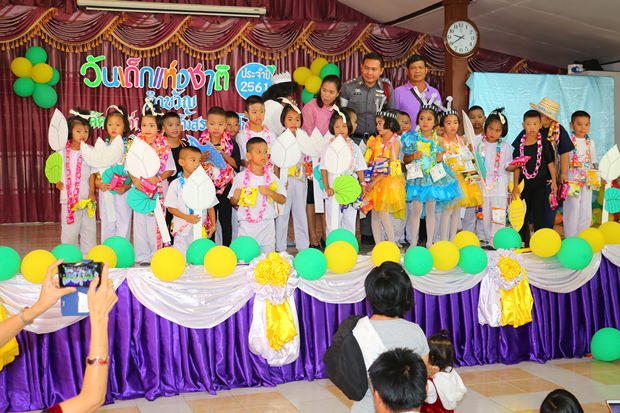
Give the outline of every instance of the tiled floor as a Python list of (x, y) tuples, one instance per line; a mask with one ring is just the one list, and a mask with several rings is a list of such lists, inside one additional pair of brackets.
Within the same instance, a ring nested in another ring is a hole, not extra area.
[[(556, 388), (565, 388), (575, 394), (582, 403), (587, 413), (603, 413), (608, 411), (604, 403), (608, 399), (620, 399), (620, 361), (613, 363), (604, 363), (585, 359), (575, 360), (556, 360), (543, 364), (527, 362), (512, 366), (496, 365), (462, 368), (458, 370), (469, 390), (457, 409), (458, 413), (482, 412), (487, 413), (536, 412), (547, 393)], [(122, 401), (101, 408), (107, 413), (136, 413), (155, 412), (159, 413), (246, 412), (314, 412), (329, 413), (348, 412), (351, 402), (327, 379), (312, 382), (299, 382), (289, 383), (272, 388), (234, 389), (220, 392), (214, 396), (207, 393), (187, 393), (172, 397), (163, 397), (153, 401), (142, 399)], [(50, 249), (59, 243), (59, 224), (0, 225), (0, 245), (9, 245), (16, 249), (22, 256), (29, 251), (38, 248)]]

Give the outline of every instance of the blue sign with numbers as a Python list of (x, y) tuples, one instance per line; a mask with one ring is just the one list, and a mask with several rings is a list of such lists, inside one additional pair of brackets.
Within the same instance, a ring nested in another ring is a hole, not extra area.
[(235, 86), (238, 93), (243, 99), (247, 99), (250, 95), (262, 95), (271, 85), (271, 80), (276, 66), (269, 66), (269, 67), (259, 63), (252, 62), (245, 65), (236, 73)]

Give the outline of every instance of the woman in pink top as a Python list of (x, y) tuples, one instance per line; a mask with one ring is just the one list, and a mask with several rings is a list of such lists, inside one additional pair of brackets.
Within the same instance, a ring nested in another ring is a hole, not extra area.
[[(302, 129), (310, 135), (316, 127), (324, 136), (328, 132), (329, 122), (333, 111), (332, 106), (339, 105), (339, 97), (342, 84), (340, 78), (334, 75), (328, 75), (323, 79), (320, 91), (313, 100), (304, 105), (302, 111), (302, 115), (304, 120)], [(307, 206), (306, 208), (308, 220), (310, 247), (319, 248), (321, 247), (316, 229), (316, 214), (320, 214), (322, 234), (326, 235), (326, 224), (323, 213), (324, 212), (323, 197), (319, 188), (314, 186), (312, 180), (309, 180), (308, 185)], [(315, 199), (319, 201), (315, 205)], [(322, 238), (321, 243), (325, 243)]]

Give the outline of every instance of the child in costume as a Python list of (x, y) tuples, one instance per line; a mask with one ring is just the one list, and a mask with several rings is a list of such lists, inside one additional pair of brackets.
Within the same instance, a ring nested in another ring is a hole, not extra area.
[[(287, 180), (287, 194), (286, 201), (276, 220), (276, 251), (286, 251), (287, 247), (288, 229), (289, 220), (291, 213), (293, 216), (293, 221), (296, 249), (300, 251), (309, 247), (308, 222), (306, 211), (306, 205), (308, 186), (307, 174), (312, 174), (312, 169), (311, 160), (305, 160), (303, 155), (299, 162), (293, 167), (289, 168)], [(282, 125), (299, 139), (303, 133), (303, 139), (308, 139), (301, 127), (303, 123), (301, 111), (294, 103), (287, 100), (288, 103), (285, 103), (281, 114), (281, 121)], [(280, 176), (279, 168), (275, 168), (277, 176)]]
[(209, 158), (210, 152), (206, 151), (203, 154), (204, 166), (215, 185), (218, 203), (215, 207), (218, 223), (221, 230), (221, 243), (225, 246), (229, 246), (232, 240), (232, 212), (233, 208), (230, 202), (229, 197), (235, 172), (238, 171), (241, 160), (239, 149), (235, 141), (226, 130), (226, 113), (221, 107), (212, 107), (207, 114), (207, 130), (201, 134), (200, 142), (203, 146), (210, 142), (223, 158), (226, 164), (225, 168), (217, 168), (213, 163), (209, 162)]
[(568, 174), (568, 192), (563, 208), (563, 217), (565, 237), (576, 237), (582, 231), (590, 226), (592, 221), (592, 190), (600, 189), (600, 180), (596, 171), (597, 157), (595, 143), (588, 135), (590, 128), (590, 115), (584, 111), (575, 111), (571, 117), (571, 126), (573, 133), (571, 139), (575, 148), (570, 154)]
[[(405, 219), (399, 219), (392, 215), (392, 221), (394, 229), (395, 238), (399, 244), (406, 244), (405, 229), (410, 226), (411, 217), (410, 208), (411, 204), (406, 202), (405, 213)], [(398, 111), (398, 115), (397, 119), (400, 127), (399, 136), (399, 141), (402, 149), (402, 135), (411, 131), (412, 125), (410, 115), (404, 111)], [(399, 157), (404, 169), (404, 154), (401, 149)]]
[[(364, 156), (358, 145), (355, 144), (350, 137), (349, 131), (353, 130), (353, 125), (349, 113), (339, 109), (337, 106), (333, 106), (334, 112), (330, 120), (329, 128), (329, 132), (336, 137), (340, 135), (345, 139), (351, 153), (352, 161), (350, 167), (342, 175), (356, 176), (364, 188), (366, 185), (364, 178), (364, 172), (367, 168)], [(336, 228), (332, 228), (331, 218), (332, 214), (332, 203), (337, 202), (334, 196), (333, 184), (338, 175), (328, 172), (324, 162), (324, 153), (321, 157), (321, 161), (320, 170), (326, 196), (325, 205), (325, 215), (327, 226), (327, 235)], [(354, 204), (340, 206), (339, 211), (338, 228), (343, 228), (355, 234), (357, 210)], [(330, 142), (336, 138), (332, 138)]]
[[(185, 255), (187, 249), (194, 239), (193, 225), (200, 221), (200, 215), (195, 215), (193, 210), (187, 207), (183, 199), (183, 188), (186, 181), (197, 168), (201, 166), (201, 153), (199, 149), (191, 146), (187, 146), (179, 152), (179, 164), (181, 168), (181, 173), (177, 174), (177, 178), (171, 182), (165, 197), (164, 205), (173, 216), (173, 225), (174, 247), (178, 249)], [(216, 219), (214, 206), (219, 202), (215, 199), (214, 204), (201, 214), (204, 218), (203, 225), (206, 232), (206, 237), (211, 238), (216, 228)]]
[(402, 136), (404, 160), (407, 165), (407, 201), (412, 203), (412, 217), (411, 226), (408, 230), (412, 247), (417, 245), (422, 205), (425, 204), (427, 237), (427, 247), (431, 247), (435, 230), (435, 209), (449, 208), (460, 200), (462, 193), (459, 183), (454, 176), (448, 173), (442, 162), (443, 156), (443, 150), (439, 143), (435, 128), (438, 122), (437, 106), (433, 105), (434, 94), (428, 102), (422, 94), (423, 104), (417, 116), (418, 129)]
[(283, 205), (286, 201), (286, 189), (280, 182), (278, 178), (273, 172), (269, 164), (269, 149), (266, 141), (259, 137), (253, 137), (247, 141), (247, 154), (248, 166), (244, 171), (235, 176), (229, 196), (233, 205), (238, 206), (239, 236), (249, 236), (254, 238), (260, 246), (261, 252), (267, 254), (275, 250), (275, 219), (277, 214), (274, 202)]
[[(550, 203), (557, 193), (557, 182), (554, 151), (549, 140), (541, 138), (541, 114), (535, 110), (529, 110), (524, 114), (523, 123), (524, 133), (521, 138), (519, 146), (513, 151), (513, 157), (531, 156), (526, 164), (518, 167), (514, 173), (514, 179), (513, 198), (519, 196), (525, 201), (527, 210), (524, 224), (520, 232), (525, 246), (529, 248), (530, 232), (528, 222), (533, 222), (535, 230), (543, 228), (552, 228), (554, 224), (546, 222), (545, 211), (551, 208)], [(525, 182), (523, 194), (521, 195), (518, 185), (522, 178)], [(547, 184), (551, 180), (551, 185)]]
[(481, 140), (476, 147), (477, 164), (483, 179), (482, 185), (483, 199), (483, 225), (486, 239), (489, 244), (493, 239), (494, 234), (500, 229), (505, 227), (506, 221), (506, 212), (508, 204), (508, 188), (510, 173), (516, 167), (509, 165), (513, 159), (511, 146), (503, 138), (508, 132), (508, 123), (501, 107), (491, 112), (484, 122), (484, 133)]
[(467, 391), (467, 390), (461, 378), (453, 366), (454, 362), (454, 347), (451, 341), (447, 336), (447, 332), (443, 331), (444, 332), (431, 336), (428, 340), (429, 349), (428, 362), (429, 367), (436, 372), (429, 376), (427, 384), (427, 397), (420, 410), (421, 413), (452, 413)]
[(377, 128), (378, 136), (369, 137), (365, 157), (368, 167), (370, 178), (366, 188), (366, 195), (363, 201), (370, 204), (373, 212), (371, 218), (373, 237), (376, 243), (383, 241), (382, 230), (386, 233), (388, 241), (396, 242), (390, 214), (404, 221), (406, 200), (405, 187), (405, 181), (399, 156), (400, 152), (400, 143), (398, 139), (398, 133), (400, 129), (395, 111), (383, 111), (378, 114)]
[[(99, 205), (101, 224), (101, 243), (113, 236), (120, 236), (130, 240), (132, 217), (132, 210), (127, 201), (127, 191), (132, 187), (124, 168), (124, 161), (132, 140), (126, 136), (130, 129), (127, 110), (124, 106), (111, 105), (108, 109), (107, 115), (105, 119), (105, 128), (107, 136), (107, 143), (111, 143), (114, 139), (119, 138), (123, 140), (125, 150), (123, 158), (119, 164), (112, 167), (114, 172), (120, 177), (118, 183), (115, 182), (115, 188), (111, 188), (109, 181), (106, 178), (107, 183), (102, 182), (102, 174), (109, 175), (102, 169), (96, 176), (95, 186), (99, 189)], [(107, 207), (106, 200), (111, 200), (113, 204), (114, 213), (111, 217), (106, 211)], [(114, 196), (110, 197), (103, 196), (102, 192), (109, 191)]]
[[(235, 111), (226, 111), (226, 130), (232, 139), (238, 144), (241, 135), (239, 134), (240, 129), (239, 116)], [(239, 230), (239, 224), (237, 214), (237, 210), (234, 208), (232, 208), (231, 220), (232, 228), (232, 239), (237, 238)], [(239, 171), (244, 169), (240, 160), (237, 170)], [(239, 151), (240, 156), (243, 155), (240, 149)]]
[[(157, 201), (163, 208), (164, 196), (163, 181), (177, 172), (169, 144), (166, 138), (161, 132), (163, 114), (159, 108), (154, 106), (151, 101), (147, 99), (139, 119), (140, 131), (135, 139), (140, 139), (152, 147), (158, 155), (160, 162), (160, 168), (154, 176), (145, 179), (157, 187)], [(156, 251), (163, 247), (162, 235), (158, 227), (153, 213), (144, 213), (134, 210), (134, 243), (137, 263), (145, 264), (150, 263), (151, 258)], [(130, 174), (133, 185), (137, 190), (146, 194), (147, 190), (140, 181), (140, 177), (135, 177)]]
[[(271, 147), (272, 142), (275, 138), (269, 129), (264, 123), (265, 115), (265, 105), (263, 99), (259, 96), (253, 95), (248, 97), (245, 102), (245, 114), (248, 119), (243, 131), (239, 132), (237, 140), (242, 160), (242, 166), (246, 167), (248, 162), (245, 157), (247, 153), (247, 142), (253, 137), (260, 137), (267, 143), (268, 147)], [(271, 165), (271, 163), (268, 158), (268, 165)]]
[[(189, 145), (189, 143), (186, 138), (182, 136), (183, 129), (180, 117), (176, 112), (171, 111), (164, 114), (162, 118), (163, 133), (166, 138), (171, 149), (171, 153), (174, 160), (176, 171), (181, 171), (181, 168), (179, 164), (179, 156), (181, 149)], [(172, 214), (166, 209), (166, 224), (170, 232), (173, 218)], [(176, 177), (176, 173), (168, 177), (167, 181), (164, 185), (164, 193), (167, 193), (167, 187)]]
[(458, 112), (452, 108), (452, 97), (448, 97), (446, 106), (443, 110), (440, 124), (444, 127), (445, 133), (441, 143), (445, 152), (444, 156), (444, 160), (459, 182), (463, 195), (463, 199), (456, 205), (451, 208), (445, 208), (441, 215), (440, 232), (440, 238), (443, 240), (452, 240), (458, 231), (461, 221), (461, 216), (462, 208), (474, 208), (482, 203), (482, 193), (479, 185), (480, 178), (475, 168), (473, 154), (463, 137), (459, 137), (457, 134), (460, 122)]
[(80, 150), (81, 142), (86, 142), (90, 136), (92, 129), (89, 123), (90, 111), (78, 110), (70, 110), (72, 116), (67, 119), (69, 138), (65, 148), (61, 153), (64, 171), (62, 180), (56, 184), (56, 188), (60, 190), (61, 216), (61, 243), (72, 244), (79, 247), (84, 257), (96, 244), (95, 197), (95, 179), (94, 172), (84, 161)]
[[(477, 206), (465, 208), (465, 211), (462, 222), (462, 229), (476, 233), (480, 240), (484, 240), (485, 236), (483, 222), (482, 206), (481, 204)], [(482, 135), (484, 134), (484, 125), (486, 118), (484, 110), (481, 106), (475, 105), (468, 109), (467, 114), (471, 122), (474, 129), (475, 136), (473, 144), (474, 151), (478, 146), (482, 139)]]

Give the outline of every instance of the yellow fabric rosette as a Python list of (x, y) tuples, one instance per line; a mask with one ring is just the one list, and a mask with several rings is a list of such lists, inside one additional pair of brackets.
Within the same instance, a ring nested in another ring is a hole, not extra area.
[[(12, 338), (7, 344), (0, 348), (0, 371), (2, 371), (3, 367), (7, 365), (13, 361), (19, 354), (19, 347), (16, 338)], [(7, 319), (6, 311), (0, 303), (0, 321), (3, 321)]]
[(515, 259), (508, 257), (501, 257), (498, 264), (501, 275), (507, 283), (522, 275), (522, 279), (512, 288), (508, 290), (500, 289), (501, 315), (501, 325), (511, 325), (516, 328), (531, 322), (532, 318), (533, 298), (525, 270)]
[[(285, 301), (281, 304), (274, 304), (270, 300), (266, 300), (266, 333), (270, 346), (275, 350), (279, 350), (285, 344), (293, 340), (298, 335), (288, 301)], [(273, 252), (264, 259), (258, 263), (254, 271), (256, 282), (262, 285), (270, 285), (278, 287), (284, 287), (287, 283), (292, 266), (277, 253)]]
[(91, 218), (95, 216), (96, 210), (96, 202), (95, 202), (90, 199), (85, 199), (87, 200), (82, 200), (75, 204), (72, 209), (75, 212), (80, 209), (87, 209), (87, 213), (89, 218)]

